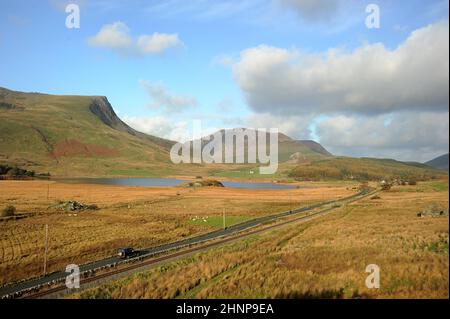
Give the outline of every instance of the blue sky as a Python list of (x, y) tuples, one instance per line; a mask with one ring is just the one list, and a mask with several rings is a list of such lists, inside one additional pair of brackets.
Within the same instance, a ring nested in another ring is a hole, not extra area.
[[(350, 54), (365, 45), (381, 43), (387, 52), (392, 52), (407, 41), (413, 31), (444, 21), (448, 32), (448, 2), (439, 0), (431, 1), (390, 1), (326, 0), (337, 4), (333, 8), (308, 5), (308, 0), (272, 0), (214, 1), (196, 0), (142, 1), (138, 0), (124, 1), (86, 0), (72, 1), (80, 6), (80, 29), (69, 29), (64, 25), (68, 14), (63, 11), (69, 2), (61, 0), (30, 0), (8, 1), (0, 2), (0, 86), (22, 91), (35, 91), (55, 94), (106, 95), (119, 115), (131, 125), (143, 131), (170, 138), (179, 138), (192, 119), (202, 119), (204, 127), (212, 129), (221, 127), (277, 125), (288, 134), (296, 138), (313, 138), (320, 141), (338, 155), (393, 157), (405, 160), (423, 160), (448, 150), (448, 137), (439, 136), (419, 137), (421, 143), (416, 145), (417, 137), (413, 131), (404, 138), (404, 149), (388, 141), (384, 131), (373, 135), (372, 142), (352, 147), (352, 141), (337, 143), (329, 136), (354, 122), (351, 132), (358, 134), (357, 125), (366, 130), (380, 123), (418, 123), (425, 126), (424, 117), (432, 122), (442, 114), (448, 114), (448, 89), (435, 105), (418, 105), (410, 109), (395, 106), (396, 101), (388, 100), (379, 104), (392, 106), (392, 109), (369, 108), (367, 112), (344, 105), (319, 111), (310, 109), (303, 103), (318, 104), (317, 97), (294, 96), (298, 104), (287, 103), (276, 94), (264, 97), (265, 89), (255, 97), (261, 83), (250, 84), (250, 80), (259, 80), (262, 75), (249, 68), (248, 60), (243, 59), (243, 52), (249, 52), (248, 58), (255, 62), (260, 53), (271, 59), (279, 53), (288, 54), (288, 63), (296, 69), (280, 75), (297, 74), (303, 77), (302, 63), (313, 57), (320, 57), (331, 49), (338, 49)], [(130, 48), (118, 47), (102, 38), (101, 30), (106, 27), (115, 31), (123, 31), (131, 42)], [(365, 24), (366, 6), (371, 3), (379, 4), (381, 12), (381, 29), (368, 29)], [(152, 47), (162, 45), (157, 51), (137, 49), (136, 43), (141, 35), (152, 37), (155, 33), (162, 34), (166, 45), (150, 40)], [(287, 88), (285, 83), (274, 75), (273, 83), (287, 90), (300, 91), (306, 89), (300, 84)], [(441, 120), (439, 129), (448, 135), (448, 120)], [(335, 131), (326, 130), (323, 123), (328, 123)], [(442, 76), (448, 81), (448, 72)], [(297, 53), (302, 57), (290, 57)], [(374, 46), (366, 49), (376, 51)]]

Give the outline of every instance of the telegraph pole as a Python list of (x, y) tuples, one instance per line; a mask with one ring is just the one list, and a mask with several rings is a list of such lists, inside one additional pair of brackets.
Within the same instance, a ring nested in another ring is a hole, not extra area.
[(49, 190), (50, 184), (47, 184), (47, 201), (49, 198)]
[(45, 227), (45, 243), (44, 260), (44, 276), (46, 275), (47, 269), (47, 263), (48, 245), (48, 224), (46, 224)]
[(225, 231), (226, 227), (226, 220), (225, 213), (225, 209), (223, 209), (223, 228)]

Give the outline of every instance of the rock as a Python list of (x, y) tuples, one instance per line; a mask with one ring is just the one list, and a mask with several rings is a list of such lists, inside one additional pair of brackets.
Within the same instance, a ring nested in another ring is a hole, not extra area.
[(97, 210), (99, 206), (95, 205), (88, 205), (74, 201), (66, 201), (64, 202), (59, 202), (56, 206), (55, 204), (54, 208), (72, 212), (72, 211), (89, 210)]
[(438, 205), (439, 204), (434, 203), (422, 211), (417, 214), (418, 217), (439, 217), (448, 216), (448, 209), (444, 209)]
[(192, 182), (188, 182), (181, 184), (181, 186), (188, 187), (224, 187), (224, 186), (220, 181), (214, 180), (208, 179), (210, 180), (205, 180)]

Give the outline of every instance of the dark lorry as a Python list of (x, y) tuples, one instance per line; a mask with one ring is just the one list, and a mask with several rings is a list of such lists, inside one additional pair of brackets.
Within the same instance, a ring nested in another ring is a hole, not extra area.
[(137, 252), (133, 248), (129, 247), (124, 247), (126, 248), (120, 248), (118, 252), (119, 259), (120, 258), (125, 259), (130, 258), (136, 256)]

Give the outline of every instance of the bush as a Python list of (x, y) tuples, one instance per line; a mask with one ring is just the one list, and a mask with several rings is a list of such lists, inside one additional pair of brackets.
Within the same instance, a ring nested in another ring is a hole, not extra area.
[(8, 206), (2, 210), (0, 214), (1, 217), (6, 217), (13, 216), (15, 213), (16, 212), (16, 208), (13, 206)]
[(24, 176), (33, 177), (36, 175), (35, 171), (29, 171), (25, 169), (20, 168), (16, 166), (4, 165), (0, 165), (0, 175), (6, 175), (12, 177), (17, 177)]

